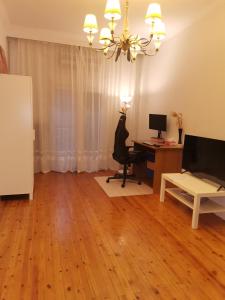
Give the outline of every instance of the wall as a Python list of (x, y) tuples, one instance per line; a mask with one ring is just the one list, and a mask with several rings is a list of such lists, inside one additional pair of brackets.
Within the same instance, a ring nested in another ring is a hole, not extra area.
[(8, 28), (9, 22), (7, 14), (4, 6), (2, 0), (0, 0), (0, 44), (7, 52), (7, 40), (6, 40)]
[[(9, 36), (11, 37), (15, 37), (24, 39), (28, 39), (40, 41), (44, 41), (63, 44), (72, 45), (76, 44), (78, 46), (87, 46), (88, 45), (87, 40), (83, 41), (80, 40), (80, 36), (77, 36), (71, 33), (67, 33), (62, 31), (57, 30), (59, 31), (52, 30), (42, 29), (27, 27), (16, 25), (11, 24), (9, 30)], [(95, 38), (94, 45), (96, 41), (96, 39)]]
[(186, 133), (225, 140), (225, 3), (223, 2), (212, 10), (205, 16), (180, 34), (163, 45), (158, 56), (152, 57), (143, 57), (142, 62), (143, 68), (141, 90), (141, 101), (140, 105), (138, 133), (139, 139), (147, 139), (150, 135), (148, 128), (148, 113), (164, 113), (169, 115), (168, 128), (167, 137), (174, 137), (177, 141), (177, 130), (175, 119), (171, 117), (171, 111), (183, 112), (184, 122), (184, 129)]
[[(145, 138), (149, 135), (148, 124), (148, 115), (150, 112), (155, 113), (165, 113), (169, 114), (173, 111), (183, 112), (184, 118), (184, 127), (186, 132), (207, 137), (212, 137), (225, 140), (225, 132), (224, 128), (225, 122), (225, 3), (223, 3), (205, 17), (194, 24), (176, 37), (163, 44), (161, 50), (157, 56), (153, 57), (144, 57), (142, 60), (143, 67), (141, 91), (141, 103), (139, 119), (139, 138)], [(168, 136), (177, 137), (177, 130), (175, 124), (175, 120), (170, 118), (169, 125)]]

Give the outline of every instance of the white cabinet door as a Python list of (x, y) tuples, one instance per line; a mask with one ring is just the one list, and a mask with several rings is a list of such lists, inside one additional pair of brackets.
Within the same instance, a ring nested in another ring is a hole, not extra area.
[(33, 123), (32, 100), (32, 82), (31, 77), (26, 76), (8, 75), (0, 75), (0, 195), (25, 194), (29, 194), (32, 198), (33, 188)]

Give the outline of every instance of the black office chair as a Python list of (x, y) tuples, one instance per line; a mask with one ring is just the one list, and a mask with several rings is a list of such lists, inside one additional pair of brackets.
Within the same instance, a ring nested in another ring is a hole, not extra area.
[(116, 130), (115, 135), (114, 150), (113, 155), (113, 159), (123, 165), (123, 174), (117, 173), (112, 177), (108, 177), (106, 181), (108, 183), (113, 179), (123, 179), (123, 181), (121, 187), (125, 188), (126, 181), (127, 179), (136, 181), (140, 186), (141, 182), (141, 181), (136, 178), (134, 174), (130, 175), (128, 173), (128, 167), (132, 164), (138, 163), (139, 162), (143, 160), (143, 152), (139, 151), (129, 151), (129, 149), (134, 147), (126, 146), (126, 139), (128, 138), (129, 134), (125, 124), (126, 122), (126, 116), (123, 112), (122, 115), (119, 120)]

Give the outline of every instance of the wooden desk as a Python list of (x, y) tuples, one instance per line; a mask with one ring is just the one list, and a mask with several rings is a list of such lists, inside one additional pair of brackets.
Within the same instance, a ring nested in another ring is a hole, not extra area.
[[(147, 145), (142, 142), (138, 141), (134, 141), (134, 150), (146, 151), (147, 159), (145, 162), (138, 164), (134, 165), (134, 173), (143, 180), (147, 182), (152, 185), (154, 193), (160, 193), (161, 177), (162, 173), (174, 173), (181, 172), (182, 162), (182, 158), (183, 146), (181, 145), (171, 146), (163, 145), (159, 147)], [(152, 180), (148, 179), (147, 176), (148, 169), (153, 170), (153, 176)]]

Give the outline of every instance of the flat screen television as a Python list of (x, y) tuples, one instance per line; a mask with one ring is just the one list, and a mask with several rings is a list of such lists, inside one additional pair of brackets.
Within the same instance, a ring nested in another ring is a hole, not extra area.
[(209, 179), (216, 182), (220, 185), (225, 186), (225, 141), (202, 137), (189, 135), (185, 135), (185, 140), (184, 144), (183, 157), (182, 168), (190, 172), (199, 177)]
[(158, 130), (158, 138), (161, 138), (161, 133), (162, 131), (166, 131), (167, 127), (167, 116), (165, 115), (153, 114), (149, 114), (149, 129)]

